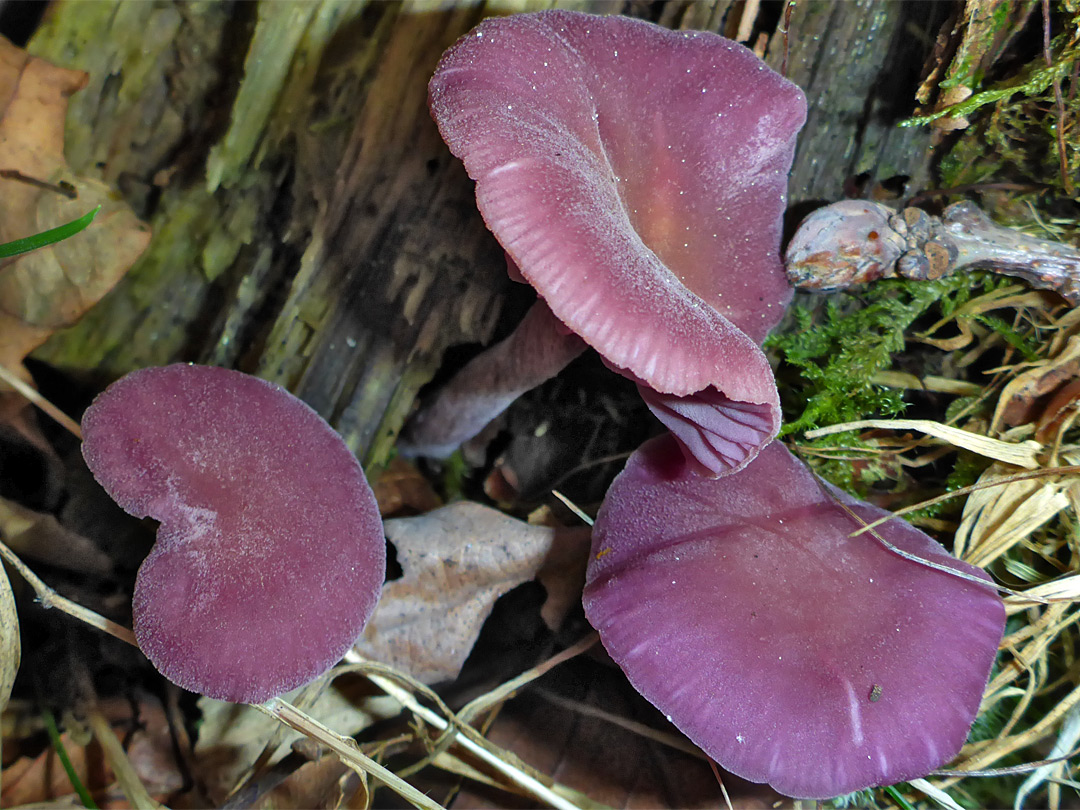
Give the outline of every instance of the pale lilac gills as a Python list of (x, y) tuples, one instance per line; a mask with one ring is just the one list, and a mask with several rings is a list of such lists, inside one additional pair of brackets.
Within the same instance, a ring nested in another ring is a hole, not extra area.
[(85, 412), (83, 454), (91, 471), (113, 499), (130, 514), (160, 521), (157, 541), (140, 568), (133, 598), (134, 630), (140, 648), (163, 675), (185, 689), (225, 701), (258, 703), (307, 683), (334, 665), (353, 644), (376, 605), (385, 575), (385, 541), (375, 499), (359, 465), (341, 438), (307, 405), (277, 385), (234, 371), (204, 366), (176, 365), (135, 371), (108, 387)]
[(684, 442), (699, 406), (740, 411), (733, 420), (713, 420), (705, 433), (726, 422), (742, 425), (724, 452), (694, 452), (713, 443), (694, 439), (685, 446), (712, 475), (742, 467), (777, 431), (781, 414), (771, 370), (758, 344), (779, 319), (791, 295), (778, 254), (787, 177), (806, 106), (801, 91), (738, 44), (708, 32), (677, 32), (626, 17), (550, 11), (486, 20), (446, 52), (430, 84), (430, 105), (442, 136), (476, 182), (477, 202), (485, 221), (520, 271), (558, 318), (615, 367), (667, 398), (700, 395), (694, 407), (662, 409), (669, 418), (690, 423), (677, 433)]
[[(1004, 606), (990, 582), (981, 585), (903, 558), (868, 533), (851, 538), (850, 533), (887, 514), (815, 478), (782, 444), (773, 441), (741, 472), (714, 480), (690, 473), (672, 438), (663, 436), (640, 448), (614, 483), (596, 520), (584, 602), (587, 616), (633, 685), (721, 766), (750, 781), (768, 783), (781, 793), (802, 798), (825, 798), (923, 776), (958, 753), (978, 709), (1005, 622)], [(934, 540), (898, 518), (876, 527), (880, 536), (906, 553), (984, 580), (982, 572), (950, 556)]]

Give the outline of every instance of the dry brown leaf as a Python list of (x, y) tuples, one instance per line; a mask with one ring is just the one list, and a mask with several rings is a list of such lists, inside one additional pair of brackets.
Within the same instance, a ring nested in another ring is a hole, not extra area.
[(351, 799), (356, 790), (365, 790), (359, 779), (335, 754), (328, 754), (320, 759), (304, 763), (279, 784), (269, 790), (248, 806), (255, 810), (273, 810), (277, 808), (301, 808), (313, 810), (335, 810)]
[(6, 707), (21, 659), (21, 647), (18, 620), (13, 592), (4, 567), (0, 564), (0, 710)]
[[(529, 690), (504, 707), (485, 734), (495, 744), (518, 755), (563, 786), (585, 794), (597, 806), (624, 808), (724, 808), (722, 793), (705, 759), (694, 757), (655, 742), (601, 718), (605, 716), (628, 719), (679, 736), (671, 727), (663, 729), (663, 720), (634, 695), (617, 670), (584, 663), (559, 680), (560, 687), (571, 693), (573, 700), (549, 701), (547, 691)], [(490, 788), (480, 781), (464, 783), (453, 806), (472, 808), (533, 808), (536, 802), (501, 790)], [(753, 785), (725, 772), (722, 776), (735, 808), (742, 810), (767, 810), (779, 806), (780, 796), (764, 785)], [(579, 712), (568, 706), (572, 704), (582, 707)]]
[[(171, 729), (163, 706), (157, 700), (143, 700), (135, 707), (127, 697), (104, 700), (99, 708), (123, 743), (128, 759), (135, 770), (138, 779), (155, 800), (161, 801), (184, 786), (185, 778), (176, 760), (174, 744), (183, 746), (186, 739), (182, 730)], [(37, 803), (51, 808), (67, 806), (66, 798), (74, 795), (74, 790), (58, 760), (55, 749), (49, 746), (34, 757), (20, 757), (3, 771), (3, 789), (0, 793), (0, 806), (5, 808)], [(77, 735), (62, 733), (61, 739), (80, 779), (103, 809), (130, 806), (116, 785), (116, 777), (98, 742), (91, 737), (87, 745), (81, 745), (84, 732)], [(33, 717), (39, 717), (37, 708), (32, 706)], [(73, 806), (82, 807), (76, 796)]]
[(442, 506), (442, 502), (427, 479), (417, 469), (413, 464), (400, 456), (396, 456), (372, 484), (372, 487), (381, 515), (388, 516), (404, 512), (408, 514), (420, 514), (429, 512)]
[(528, 517), (529, 524), (550, 527), (555, 531), (551, 549), (537, 575), (537, 579), (544, 586), (547, 596), (541, 610), (541, 618), (552, 631), (559, 629), (571, 611), (581, 604), (582, 593), (585, 582), (591, 544), (591, 528), (583, 526), (570, 528), (562, 526), (547, 506), (534, 510)]
[(94, 180), (75, 176), (64, 160), (64, 122), (69, 96), (86, 85), (86, 73), (58, 67), (27, 54), (0, 36), (0, 171), (15, 172), (20, 176), (53, 185), (66, 184), (74, 191), (75, 199), (16, 177), (0, 176), (0, 243), (26, 237), (73, 220), (101, 204), (102, 209), (92, 226), (69, 239), (46, 248), (0, 261), (0, 363), (29, 381), (21, 361), (56, 330), (73, 323), (116, 284), (149, 243), (150, 232), (125, 203), (106, 186)]
[(1073, 335), (1069, 338), (1063, 350), (1055, 356), (1018, 375), (1003, 388), (991, 423), (990, 432), (997, 432), (1003, 424), (1013, 426), (1035, 421), (1039, 416), (1040, 408), (1054, 391), (1069, 381), (1075, 379), (1080, 371), (1080, 336)]
[[(0, 792), (0, 807), (15, 807), (36, 802), (50, 802), (75, 793), (74, 789), (59, 760), (56, 750), (50, 746), (35, 758), (23, 757), (3, 771), (3, 788)], [(115, 780), (96, 742), (84, 747), (75, 742), (70, 734), (61, 734), (62, 742), (74, 769), (84, 786), (93, 793), (99, 793)]]
[(393, 666), (429, 684), (454, 678), (460, 670), (497, 598), (520, 584), (535, 577), (552, 545), (555, 530), (526, 524), (496, 510), (469, 502), (460, 502), (419, 517), (388, 520), (385, 525), (386, 534), (395, 547), (404, 576), (386, 585), (375, 613), (355, 647), (361, 655)]

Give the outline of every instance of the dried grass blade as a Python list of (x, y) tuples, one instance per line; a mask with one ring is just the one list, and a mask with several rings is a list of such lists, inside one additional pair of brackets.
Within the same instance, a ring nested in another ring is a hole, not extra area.
[(1075, 475), (1080, 474), (1080, 464), (1060, 467), (1045, 468), (1026, 472), (987, 482), (979, 482), (912, 505), (895, 510), (891, 514), (871, 522), (852, 533), (853, 537), (873, 529), (887, 521), (911, 512), (915, 511), (988, 488), (1003, 486), (1016, 481), (1023, 481), (1040, 478), (1047, 478), (1059, 475)]
[(94, 736), (98, 741), (108, 762), (117, 778), (118, 785), (132, 807), (154, 810), (168, 810), (165, 806), (152, 798), (143, 784), (123, 747), (107, 721), (99, 709), (95, 708), (89, 712), (88, 722)]
[(992, 745), (967, 760), (957, 764), (957, 770), (979, 770), (1008, 755), (1044, 739), (1064, 716), (1075, 706), (1080, 704), (1080, 687), (1076, 687), (1041, 719), (1030, 728), (1019, 734), (994, 740)]
[[(1080, 737), (1080, 706), (1076, 706), (1067, 715), (1058, 734), (1058, 737), (1048, 756), (1049, 760), (1065, 756), (1073, 749)], [(1041, 766), (1026, 778), (1017, 791), (1014, 801), (1014, 810), (1019, 810), (1028, 796), (1064, 766), (1064, 761)]]
[(908, 784), (948, 810), (965, 810), (953, 798), (939, 788), (929, 782), (924, 778), (910, 780)]
[(1026, 609), (1042, 602), (1065, 602), (1080, 601), (1080, 574), (1072, 574), (1062, 578), (1041, 584), (1026, 590), (1021, 594), (1005, 598), (1007, 611), (1012, 614)]
[[(995, 488), (988, 488), (971, 494), (965, 504), (961, 523), (955, 537), (955, 553), (973, 565), (984, 567), (1025, 539), (1069, 505), (1069, 500), (1064, 491), (1069, 484), (1058, 479), (1045, 478), (1040, 480), (1014, 481)], [(981, 476), (979, 483), (999, 483), (1007, 477), (999, 465), (995, 464)]]
[(998, 461), (1031, 470), (1040, 466), (1036, 456), (1043, 449), (1040, 443), (1030, 440), (1019, 442), (1007, 442), (929, 420), (904, 420), (874, 419), (843, 423), (807, 431), (804, 436), (810, 439), (847, 431), (867, 429), (916, 430), (947, 442), (952, 445)]

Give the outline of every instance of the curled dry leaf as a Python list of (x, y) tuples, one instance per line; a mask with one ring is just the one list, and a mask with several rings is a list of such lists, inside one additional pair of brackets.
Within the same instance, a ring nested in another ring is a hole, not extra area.
[(387, 537), (394, 544), (404, 576), (386, 584), (378, 606), (355, 649), (363, 655), (398, 668), (424, 683), (433, 683), (457, 676), (498, 596), (535, 577), (551, 549), (556, 530), (529, 525), (493, 509), (469, 502), (460, 502), (419, 517), (389, 520), (384, 524)]
[(7, 575), (2, 565), (0, 565), (0, 711), (7, 705), (21, 658), (21, 649), (19, 629), (14, 597)]
[(430, 512), (443, 504), (427, 479), (421, 475), (415, 466), (401, 456), (395, 456), (377, 479), (371, 482), (373, 492), (381, 515), (386, 516), (398, 514), (416, 514)]
[(586, 573), (591, 545), (591, 528), (586, 526), (574, 527), (563, 527), (548, 507), (542, 506), (528, 516), (529, 524), (553, 528), (555, 532), (551, 548), (536, 576), (545, 589), (546, 598), (541, 610), (541, 617), (550, 630), (555, 631), (561, 626), (571, 611), (580, 605), (582, 592), (586, 579)]
[[(116, 284), (147, 246), (151, 232), (106, 184), (75, 176), (64, 160), (64, 123), (69, 96), (86, 85), (86, 73), (58, 67), (29, 55), (0, 36), (0, 170), (6, 173), (0, 177), (0, 243), (24, 237), (70, 222), (99, 205), (103, 208), (91, 227), (65, 241), (0, 262), (0, 363), (28, 379), (20, 364), (26, 355), (57, 330), (75, 322)], [(67, 188), (67, 196), (48, 186)]]
[(1080, 336), (1072, 335), (1058, 353), (1036, 364), (1007, 383), (1000, 394), (990, 428), (991, 432), (1003, 429), (1003, 425), (1014, 426), (1038, 420), (1042, 406), (1046, 405), (1052, 394), (1075, 379), (1080, 373)]
[[(1048, 522), (1069, 505), (1067, 490), (1076, 481), (1058, 476), (1012, 482), (971, 492), (966, 500), (960, 525), (955, 536), (954, 549), (957, 556), (973, 565), (985, 567), (1028, 537), (1038, 528)], [(996, 461), (980, 477), (978, 483), (983, 484), (1015, 474), (1016, 470)]]

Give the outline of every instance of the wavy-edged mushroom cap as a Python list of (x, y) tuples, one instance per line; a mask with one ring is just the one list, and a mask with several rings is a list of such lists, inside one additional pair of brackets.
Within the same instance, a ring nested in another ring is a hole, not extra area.
[[(689, 474), (674, 441), (665, 435), (640, 447), (612, 486), (597, 518), (584, 601), (587, 616), (634, 686), (723, 767), (742, 777), (796, 797), (823, 798), (925, 775), (954, 756), (962, 745), (979, 706), (1004, 625), (1004, 606), (989, 582), (984, 586), (898, 556), (870, 535), (848, 536), (864, 524), (877, 519), (887, 514), (819, 481), (778, 442), (768, 445), (742, 472), (716, 480)], [(985, 578), (979, 570), (948, 555), (933, 539), (896, 518), (876, 528), (881, 537), (907, 553), (960, 572)]]
[(196, 365), (173, 365), (135, 371), (113, 384), (97, 398), (83, 416), (83, 454), (92, 473), (116, 502), (131, 514), (161, 521), (156, 543), (139, 570), (133, 599), (134, 629), (139, 646), (161, 673), (185, 689), (230, 702), (261, 702), (313, 680), (339, 660), (357, 638), (378, 601), (385, 573), (385, 541), (375, 499), (358, 463), (341, 438), (311, 408), (278, 385), (231, 370)]
[(430, 106), (444, 139), (475, 181), (478, 205), (484, 219), (521, 272), (560, 319), (615, 366), (663, 395), (688, 396), (714, 388), (745, 411), (756, 407), (760, 434), (753, 450), (775, 435), (780, 414), (772, 373), (758, 344), (781, 316), (791, 294), (778, 256), (787, 180), (797, 132), (806, 117), (803, 93), (739, 44), (707, 32), (676, 32), (626, 17), (550, 11), (486, 20), (446, 52), (430, 84)]

